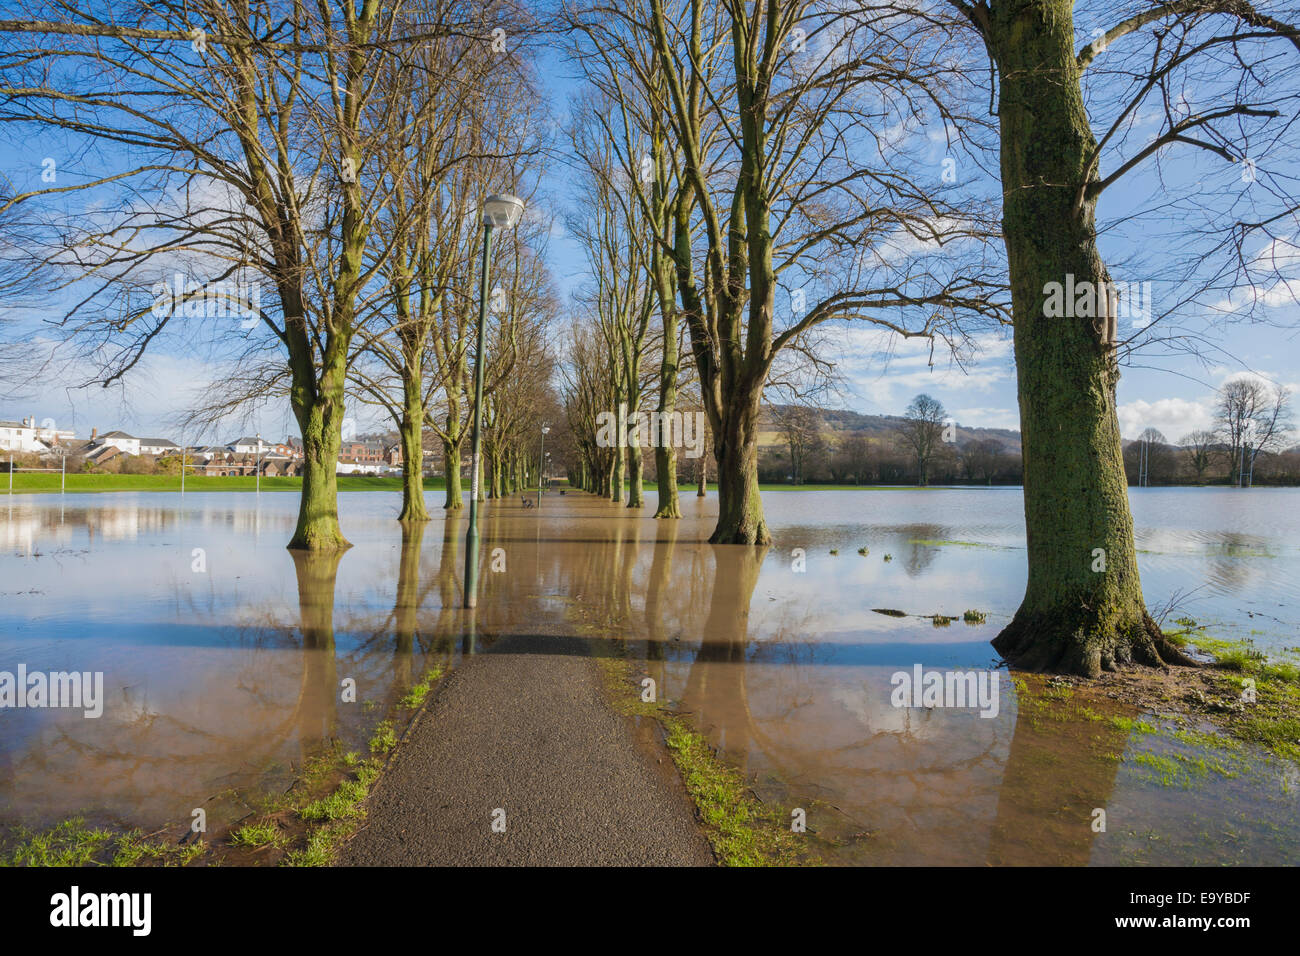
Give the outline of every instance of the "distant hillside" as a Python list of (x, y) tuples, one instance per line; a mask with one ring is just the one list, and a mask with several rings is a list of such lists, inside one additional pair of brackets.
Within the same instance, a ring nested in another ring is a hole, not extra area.
[[(867, 415), (848, 410), (830, 409), (813, 409), (821, 418), (825, 429), (840, 438), (857, 433), (869, 438), (891, 439), (903, 416)], [(970, 443), (982, 440), (994, 440), (1000, 442), (1008, 452), (1020, 453), (1021, 439), (1018, 430), (989, 428), (967, 427), (957, 423), (956, 444), (959, 449)], [(790, 411), (794, 406), (777, 405), (764, 407), (760, 436), (760, 445), (778, 444), (784, 442), (773, 412)]]

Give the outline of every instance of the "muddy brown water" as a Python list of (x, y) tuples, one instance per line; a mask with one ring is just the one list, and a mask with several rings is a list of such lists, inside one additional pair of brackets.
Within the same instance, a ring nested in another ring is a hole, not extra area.
[[(245, 813), (253, 794), (285, 788), (304, 759), (333, 738), (359, 749), (396, 699), (434, 662), (449, 665), (503, 634), (546, 631), (577, 636), (589, 653), (625, 655), (775, 807), (806, 811), (810, 840), (830, 862), (856, 864), (1115, 863), (1294, 863), (1300, 860), (1300, 772), (1261, 753), (1144, 731), (1155, 719), (1103, 698), (1088, 701), (1086, 718), (1046, 684), (1016, 688), (987, 643), (1014, 610), (1024, 583), (1023, 517), (1017, 489), (769, 491), (764, 500), (775, 543), (767, 550), (708, 545), (716, 500), (684, 495), (681, 521), (655, 522), (653, 501), (640, 513), (576, 492), (548, 495), (539, 511), (512, 499), (484, 505), (480, 609), (472, 624), (460, 608), (464, 515), (402, 532), (395, 494), (341, 494), (342, 527), (355, 547), (331, 558), (288, 553), (297, 500), (292, 494), (130, 494), (17, 496), (0, 504), (0, 670), (104, 672), (104, 716), (95, 720), (66, 709), (0, 709), (0, 825), (44, 826), (72, 815), (151, 831), (205, 806), (214, 828)], [(1184, 592), (1175, 616), (1191, 616), (1223, 637), (1249, 637), (1267, 652), (1297, 644), (1300, 491), (1142, 488), (1132, 493), (1144, 586), (1152, 606)], [(999, 690), (995, 716), (971, 707), (896, 706), (894, 675), (922, 670), (991, 672)], [(348, 678), (357, 684), (355, 703), (340, 699)], [(962, 621), (967, 609), (986, 613), (982, 624)]]

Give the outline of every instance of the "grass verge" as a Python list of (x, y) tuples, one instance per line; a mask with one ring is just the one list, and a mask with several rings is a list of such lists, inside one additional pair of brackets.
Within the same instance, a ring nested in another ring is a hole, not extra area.
[(177, 828), (167, 828), (171, 836), (143, 835), (137, 829), (123, 833), (88, 825), (83, 817), (70, 818), (39, 832), (17, 827), (0, 848), (0, 866), (107, 866), (268, 865), (327, 866), (365, 819), (365, 801), (400, 740), (397, 730), (399, 719), (408, 730), (446, 668), (436, 664), (398, 700), (395, 714), (379, 722), (372, 731), (366, 756), (344, 749), (339, 742), (306, 760), (296, 772), (293, 784), (283, 793), (260, 797), (253, 814), (222, 837), (213, 841), (189, 840), (188, 827), (183, 842), (173, 836)]
[(644, 702), (625, 658), (598, 658), (598, 663), (615, 710), (627, 716), (654, 719), (663, 730), (665, 743), (695, 808), (701, 828), (721, 866), (790, 865), (807, 861), (801, 858), (806, 848), (790, 829), (789, 820), (776, 809), (761, 802), (751, 791), (740, 772), (719, 760), (705, 738), (691, 727), (684, 718), (659, 702)]

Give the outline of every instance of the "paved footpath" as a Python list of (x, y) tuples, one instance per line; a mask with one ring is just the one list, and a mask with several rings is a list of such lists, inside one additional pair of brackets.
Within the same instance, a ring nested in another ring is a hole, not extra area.
[[(693, 808), (666, 752), (639, 740), (629, 720), (613, 712), (605, 701), (600, 674), (581, 642), (562, 637), (516, 636), (503, 638), (450, 673), (370, 796), (367, 822), (340, 854), (341, 865), (713, 865), (712, 851), (696, 826)], [(493, 812), (505, 810), (505, 832), (492, 832)]]

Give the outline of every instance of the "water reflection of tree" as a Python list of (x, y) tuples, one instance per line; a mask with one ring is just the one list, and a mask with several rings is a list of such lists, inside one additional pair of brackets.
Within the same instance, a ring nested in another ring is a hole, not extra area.
[(1251, 557), (1270, 557), (1267, 541), (1256, 536), (1237, 532), (1222, 532), (1215, 535), (1210, 548), (1210, 566), (1208, 576), (1210, 583), (1225, 592), (1236, 592), (1244, 589), (1259, 572)]
[(920, 543), (926, 541), (945, 541), (946, 527), (935, 524), (913, 524), (902, 528), (899, 539), (899, 548), (905, 552), (904, 569), (911, 578), (920, 575), (932, 565), (939, 553), (939, 547)]
[(421, 602), (419, 577), (421, 550), (426, 522), (420, 521), (401, 522), (402, 538), (393, 618), (394, 650), (393, 682), (395, 687), (404, 687), (412, 684), (412, 661), (418, 625), (418, 613)]
[(665, 624), (669, 614), (667, 596), (672, 585), (673, 555), (677, 541), (679, 522), (671, 520), (659, 524), (659, 535), (654, 542), (650, 571), (644, 604), (646, 629), (645, 653), (648, 675), (655, 680), (657, 687), (662, 688), (665, 683), (664, 664), (669, 637)]
[(711, 728), (725, 757), (743, 769), (747, 765), (754, 722), (750, 710), (745, 678), (750, 606), (767, 547), (750, 547), (735, 545), (708, 545), (713, 557), (714, 571), (708, 611), (695, 657), (687, 678), (683, 700), (703, 726)]
[(297, 580), (303, 648), (303, 667), (298, 706), (300, 741), (306, 752), (323, 740), (336, 734), (338, 720), (337, 705), (339, 684), (336, 658), (333, 618), (338, 567), (344, 552), (314, 552), (292, 550)]
[(1087, 865), (1097, 834), (1093, 829), (1094, 810), (1107, 810), (1128, 736), (1124, 721), (1111, 718), (1135, 718), (1137, 710), (1096, 694), (1086, 697), (1087, 715), (1078, 693), (1061, 699), (1039, 675), (1026, 675), (1018, 700), (1015, 729), (1001, 781), (988, 861), (996, 865)]

